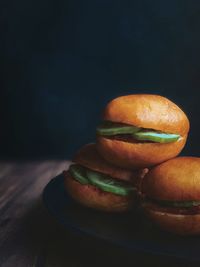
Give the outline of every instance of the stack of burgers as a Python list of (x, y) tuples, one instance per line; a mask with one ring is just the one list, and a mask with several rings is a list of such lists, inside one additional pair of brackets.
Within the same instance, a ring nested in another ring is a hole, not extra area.
[(164, 229), (179, 234), (200, 234), (200, 158), (188, 157), (177, 157), (185, 145), (190, 127), (188, 118), (182, 110), (175, 104), (165, 97), (155, 95), (140, 94), (132, 95), (122, 96), (110, 101), (103, 112), (102, 121), (97, 128), (97, 138), (96, 144), (88, 144), (81, 148), (75, 156), (72, 164), (67, 171), (64, 172), (64, 182), (65, 188), (74, 200), (87, 207), (108, 212), (123, 212), (131, 210), (139, 203), (139, 206), (150, 219), (159, 226)]

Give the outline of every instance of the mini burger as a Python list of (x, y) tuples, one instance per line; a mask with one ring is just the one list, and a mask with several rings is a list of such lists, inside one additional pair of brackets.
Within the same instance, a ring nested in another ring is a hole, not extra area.
[(76, 155), (74, 159), (74, 163), (69, 167), (69, 170), (64, 172), (64, 186), (70, 196), (79, 203), (91, 208), (111, 212), (119, 212), (126, 211), (132, 208), (135, 202), (137, 180), (144, 176), (148, 170), (146, 169), (132, 172), (118, 167), (113, 166), (105, 161), (97, 152), (95, 144), (88, 144), (81, 149)]
[(173, 158), (179, 154), (185, 145), (189, 129), (189, 122), (187, 117), (183, 111), (175, 104), (166, 98), (158, 95), (151, 95), (139, 94), (137, 95), (130, 95), (119, 97), (111, 101), (106, 107), (103, 114), (103, 121), (97, 129), (97, 148), (99, 152), (106, 160), (115, 165), (124, 168), (135, 169), (153, 166), (169, 159)]
[(190, 157), (180, 157), (178, 158), (172, 159), (154, 168), (146, 175), (141, 184), (141, 193), (143, 194), (142, 207), (147, 216), (155, 222), (159, 226), (167, 231), (182, 235), (200, 235), (200, 158)]

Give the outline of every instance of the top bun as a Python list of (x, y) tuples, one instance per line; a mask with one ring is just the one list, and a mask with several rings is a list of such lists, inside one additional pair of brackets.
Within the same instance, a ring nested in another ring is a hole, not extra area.
[(121, 96), (109, 102), (104, 111), (103, 120), (124, 123), (132, 125), (139, 127), (157, 130), (162, 132), (178, 134), (183, 136), (187, 134), (189, 130), (189, 121), (187, 117), (183, 111), (175, 104), (168, 99), (164, 97), (158, 95), (142, 94), (135, 94), (133, 95)]
[(78, 151), (73, 160), (74, 162), (90, 169), (110, 176), (117, 179), (122, 180), (133, 183), (137, 182), (138, 178), (142, 178), (147, 172), (148, 171), (147, 169), (143, 169), (135, 171), (132, 171), (128, 170), (118, 167), (112, 165), (103, 159), (98, 152), (95, 144), (87, 144)]
[(141, 190), (145, 195), (153, 199), (158, 200), (179, 201), (183, 201), (200, 200), (200, 158), (194, 157), (179, 157), (170, 160), (153, 168), (145, 177), (142, 181)]

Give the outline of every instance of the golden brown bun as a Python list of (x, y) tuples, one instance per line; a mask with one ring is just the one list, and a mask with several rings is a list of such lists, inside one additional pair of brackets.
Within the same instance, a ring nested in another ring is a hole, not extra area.
[(104, 111), (103, 120), (105, 120), (129, 124), (139, 127), (152, 129), (162, 131), (162, 132), (179, 134), (183, 136), (187, 135), (189, 128), (189, 122), (187, 117), (183, 111), (175, 104), (168, 99), (164, 97), (157, 95), (140, 94), (131, 95), (123, 96), (117, 98), (111, 101), (106, 107)]
[(65, 188), (72, 198), (79, 203), (87, 207), (99, 210), (110, 212), (121, 212), (129, 210), (133, 205), (134, 203), (134, 198), (131, 196), (128, 197), (116, 195), (108, 192), (104, 192), (97, 188), (91, 185), (82, 185), (71, 177), (69, 173), (65, 171), (64, 174), (64, 184)]
[(142, 193), (153, 199), (162, 200), (179, 201), (196, 200), (200, 201), (200, 158), (192, 157), (177, 157), (179, 158), (172, 159), (154, 168), (147, 174), (143, 180), (142, 185)]
[(127, 181), (134, 184), (137, 182), (138, 178), (142, 178), (146, 174), (148, 170), (147, 169), (143, 169), (135, 171), (132, 171), (128, 170), (115, 166), (112, 165), (103, 159), (98, 152), (95, 144), (87, 144), (78, 151), (74, 158), (74, 162), (79, 164), (90, 169), (110, 176), (114, 178), (122, 180)]
[(132, 143), (106, 138), (101, 136), (97, 136), (97, 148), (99, 152), (107, 161), (116, 166), (119, 166), (123, 168), (132, 169), (139, 169), (147, 167), (147, 168), (161, 163), (176, 156), (180, 153), (184, 146), (186, 142), (187, 136), (185, 136), (181, 139), (175, 142), (171, 143), (162, 144), (158, 143)]
[(156, 211), (152, 209), (148, 209), (146, 206), (144, 209), (145, 214), (156, 224), (161, 228), (169, 232), (170, 232), (181, 235), (199, 235), (200, 233), (200, 214), (192, 215), (171, 214), (166, 212)]

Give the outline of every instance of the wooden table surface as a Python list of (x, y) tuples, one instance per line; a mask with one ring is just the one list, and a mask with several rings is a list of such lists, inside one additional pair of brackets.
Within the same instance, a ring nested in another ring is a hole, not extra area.
[(159, 257), (138, 252), (133, 253), (124, 249), (93, 238), (72, 233), (61, 226), (49, 215), (41, 200), (41, 193), (47, 182), (68, 167), (70, 161), (52, 160), (45, 161), (25, 162), (1, 162), (0, 165), (0, 266), (9, 267), (30, 267), (28, 266), (42, 267), (46, 266), (53, 267), (75, 267), (122, 266), (194, 266), (195, 263), (183, 262), (169, 258)]

